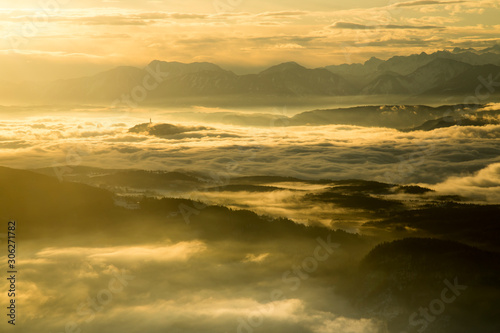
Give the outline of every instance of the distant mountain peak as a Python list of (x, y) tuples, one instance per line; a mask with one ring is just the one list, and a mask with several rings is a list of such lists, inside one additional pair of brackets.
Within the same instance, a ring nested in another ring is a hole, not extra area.
[(487, 52), (497, 53), (500, 53), (500, 44), (497, 43), (492, 46), (484, 49), (480, 52), (486, 53)]
[(371, 57), (369, 60), (365, 61), (364, 65), (367, 66), (371, 67), (371, 66), (375, 67), (384, 62), (384, 61), (380, 59), (375, 57)]
[(472, 48), (463, 48), (455, 47), (452, 51), (452, 53), (456, 53), (471, 52), (476, 52), (476, 50)]
[(289, 61), (291, 62), (285, 62), (271, 67), (263, 71), (262, 73), (282, 72), (287, 71), (304, 70), (308, 69), (307, 68), (293, 61)]
[(305, 68), (296, 62), (294, 61), (288, 61), (290, 62), (285, 62), (278, 65), (279, 66), (285, 66), (294, 67), (298, 67)]
[(160, 66), (167, 67), (173, 69), (180, 69), (184, 68), (186, 69), (190, 68), (193, 71), (211, 70), (214, 71), (223, 71), (223, 69), (217, 65), (209, 62), (200, 62), (184, 63), (175, 61), (171, 61), (153, 60), (146, 67), (156, 68), (159, 64)]
[(450, 65), (450, 64), (455, 65), (459, 65), (472, 66), (472, 65), (464, 63), (464, 62), (452, 59), (446, 58), (436, 58), (432, 60), (427, 64), (421, 67), (422, 68), (424, 68), (428, 66), (443, 65), (445, 64)]

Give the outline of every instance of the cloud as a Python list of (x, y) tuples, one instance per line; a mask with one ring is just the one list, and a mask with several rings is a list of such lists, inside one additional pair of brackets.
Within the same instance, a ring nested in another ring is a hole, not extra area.
[(85, 259), (93, 261), (106, 262), (158, 262), (185, 261), (194, 255), (206, 250), (206, 246), (203, 242), (197, 241), (192, 241), (188, 242), (181, 242), (176, 244), (165, 246), (155, 245), (133, 246), (123, 246), (96, 248), (74, 247), (65, 248), (61, 247), (55, 248), (47, 248), (40, 251), (36, 254), (36, 258), (52, 260), (59, 260), (62, 258), (76, 258)]
[(323, 325), (314, 330), (314, 333), (323, 333), (338, 332), (361, 333), (375, 333), (380, 332), (380, 325), (374, 321), (370, 319), (361, 319), (357, 320), (349, 318), (342, 317), (338, 317), (338, 318), (324, 322)]
[(258, 255), (252, 254), (247, 254), (243, 262), (249, 262), (260, 263), (264, 261), (269, 255), (269, 253), (263, 253)]
[(424, 25), (420, 26), (416, 25), (396, 25), (392, 24), (386, 25), (366, 25), (353, 23), (343, 22), (337, 22), (330, 26), (330, 28), (335, 29), (355, 29), (353, 30), (362, 29), (370, 30), (385, 29), (421, 29), (425, 30), (432, 29), (444, 29), (444, 27), (435, 26), (429, 25)]
[(126, 39), (131, 38), (131, 35), (127, 34), (117, 34), (104, 33), (100, 34), (92, 34), (88, 35), (89, 38), (102, 39)]
[[(199, 189), (195, 192), (177, 194), (177, 196), (186, 197), (216, 205), (220, 204), (235, 209), (250, 209), (258, 214), (277, 218), (285, 216), (299, 223), (307, 225), (316, 224), (330, 226), (332, 222), (332, 215), (339, 219), (343, 216), (350, 221), (350, 226), (343, 229), (348, 229), (354, 232), (359, 232), (358, 227), (362, 224), (369, 221), (364, 217), (354, 213), (351, 210), (319, 202), (314, 202), (313, 206), (310, 201), (304, 200), (304, 196), (308, 193), (315, 193), (325, 189), (328, 185), (314, 185), (299, 183), (278, 183), (276, 184), (264, 184), (268, 186), (276, 186), (279, 190), (267, 192), (250, 192), (246, 191), (230, 192), (222, 190), (216, 191), (206, 191)], [(289, 190), (286, 188), (292, 188), (295, 190)], [(169, 196), (168, 192), (163, 194)]]
[(471, 175), (457, 176), (453, 176), (449, 178), (444, 182), (433, 186), (438, 192), (445, 194), (459, 194), (466, 197), (497, 204), (500, 203), (500, 163), (494, 163), (489, 165), (485, 168)]
[(255, 17), (262, 17), (281, 18), (286, 18), (300, 16), (308, 15), (310, 13), (303, 11), (280, 11), (278, 12), (266, 12), (255, 15)]
[(468, 1), (449, 1), (429, 0), (418, 0), (416, 1), (401, 2), (399, 3), (393, 4), (394, 7), (410, 7), (417, 6), (436, 5), (447, 5), (451, 4), (464, 3)]
[[(381, 324), (375, 319), (358, 319), (349, 317), (350, 309), (342, 298), (333, 293), (332, 277), (336, 276), (337, 260), (319, 262), (313, 278), (301, 280), (300, 290), (291, 291), (292, 284), (283, 281), (282, 275), (313, 252), (317, 244), (312, 238), (294, 238), (291, 247), (289, 238), (275, 239), (269, 242), (241, 243), (229, 236), (227, 240), (203, 243), (195, 240), (175, 242), (168, 244), (136, 244), (136, 233), (128, 233), (124, 239), (113, 239), (119, 242), (126, 241), (128, 245), (100, 246), (94, 236), (78, 235), (79, 241), (87, 246), (65, 246), (74, 242), (68, 234), (69, 239), (25, 240), (23, 244), (23, 291), (18, 297), (23, 303), (26, 314), (17, 320), (20, 327), (38, 327), (39, 333), (60, 332), (72, 324), (83, 331), (91, 333), (104, 331), (112, 333), (124, 332), (139, 333), (145, 330), (155, 333), (179, 329), (187, 333), (205, 331), (224, 332), (245, 331), (246, 325), (265, 333), (299, 330), (304, 333), (327, 332), (328, 327), (344, 328), (348, 331), (370, 333)], [(162, 222), (161, 230), (154, 230), (148, 238), (157, 239), (162, 232), (179, 233), (173, 223)], [(189, 225), (179, 237), (192, 239), (198, 231)]]
[(274, 47), (281, 49), (302, 49), (305, 47), (298, 44), (290, 43), (286, 43), (288, 44), (278, 44)]
[(173, 14), (169, 14), (168, 17), (174, 19), (204, 19), (210, 16), (202, 14), (184, 13), (171, 13)]
[[(169, 22), (166, 20), (199, 20), (211, 18), (215, 20), (216, 16), (207, 14), (189, 13), (163, 12), (141, 12), (132, 14), (125, 12), (110, 12), (109, 14), (99, 15), (84, 15), (86, 14), (80, 15), (74, 14), (70, 12), (65, 16), (50, 16), (50, 22), (55, 23), (59, 22), (72, 24), (77, 23), (82, 23), (88, 25), (100, 25), (121, 26), (148, 25), (161, 22)], [(9, 17), (4, 15), (1, 20), (16, 22), (20, 20), (29, 20), (31, 16), (27, 15), (23, 17)]]
[(422, 46), (424, 47), (429, 45), (433, 43), (434, 41), (423, 40), (419, 38), (398, 39), (394, 39), (390, 38), (392, 39), (374, 41), (364, 42), (355, 45), (364, 46), (384, 47), (393, 46), (409, 45), (416, 46)]
[[(1, 142), (18, 149), (5, 149), (0, 152), (2, 165), (20, 168), (50, 167), (55, 164), (67, 164), (69, 153), (77, 151), (80, 165), (109, 168), (110, 165), (119, 165), (124, 168), (135, 168), (153, 170), (185, 170), (204, 173), (224, 172), (231, 176), (260, 175), (281, 175), (315, 179), (328, 178), (333, 179), (356, 178), (402, 183), (420, 183), (435, 184), (444, 182), (447, 178), (467, 172), (476, 172), (491, 164), (500, 162), (500, 149), (495, 143), (500, 137), (500, 125), (491, 124), (486, 126), (456, 126), (425, 132), (403, 133), (393, 129), (340, 125), (312, 126), (270, 127), (274, 118), (269, 115), (247, 114), (248, 119), (239, 115), (241, 122), (250, 121), (259, 123), (259, 127), (229, 125), (237, 115), (225, 112), (156, 112), (149, 110), (147, 116), (159, 123), (164, 122), (175, 123), (188, 128), (211, 126), (206, 130), (160, 137), (143, 133), (129, 133), (127, 129), (146, 120), (141, 112), (127, 116), (117, 116), (115, 112), (111, 119), (96, 119), (91, 110), (86, 119), (83, 111), (78, 111), (78, 117), (20, 118), (16, 121), (5, 121), (0, 133)], [(259, 193), (252, 193), (244, 200), (251, 204), (252, 200), (259, 200)], [(272, 211), (275, 200), (269, 197), (267, 210)], [(87, 123), (81, 119), (93, 120)], [(24, 142), (18, 142), (21, 135)], [(271, 192), (264, 195), (275, 195)]]
[(120, 16), (96, 16), (92, 17), (88, 17), (72, 20), (73, 21), (79, 21), (84, 24), (91, 25), (133, 25), (131, 26), (140, 25), (147, 25), (146, 21), (134, 17)]

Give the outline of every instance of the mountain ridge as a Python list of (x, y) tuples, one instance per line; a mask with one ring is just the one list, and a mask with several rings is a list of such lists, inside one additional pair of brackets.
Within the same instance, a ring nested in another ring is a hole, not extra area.
[[(346, 64), (314, 68), (307, 68), (294, 61), (280, 63), (254, 74), (238, 75), (215, 64), (207, 62), (184, 63), (173, 61), (152, 60), (145, 68), (129, 66), (116, 67), (92, 76), (54, 81), (36, 89), (27, 89), (24, 95), (36, 94), (35, 100), (66, 101), (89, 103), (100, 102), (110, 103), (114, 101), (125, 104), (124, 99), (132, 100), (134, 104), (142, 103), (163, 105), (177, 99), (184, 98), (194, 102), (200, 99), (215, 97), (233, 97), (252, 96), (257, 98), (278, 97), (335, 97), (384, 95), (409, 96), (461, 96), (465, 94), (474, 94), (477, 86), (482, 83), (479, 79), (479, 75), (486, 77), (500, 73), (500, 53), (495, 53), (498, 49), (497, 45), (481, 51), (472, 52), (471, 50), (438, 51), (430, 54), (424, 52), (407, 56), (394, 56), (385, 61), (372, 57), (363, 64)], [(489, 95), (500, 94), (497, 90)]]

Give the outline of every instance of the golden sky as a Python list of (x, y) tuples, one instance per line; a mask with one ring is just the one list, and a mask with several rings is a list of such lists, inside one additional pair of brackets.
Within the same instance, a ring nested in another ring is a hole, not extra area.
[(387, 58), (393, 55), (462, 47), (489, 47), (498, 40), (500, 28), (500, 0), (444, 1), (353, 0), (349, 1), (314, 0), (308, 1), (286, 0), (189, 0), (182, 1), (93, 0), (44, 0), (18, 2), (0, 1), (0, 70), (4, 79), (33, 80), (65, 78), (92, 74), (117, 65), (143, 66), (155, 59), (184, 62), (209, 61), (239, 73), (253, 72), (280, 62), (295, 61), (309, 67), (365, 61), (372, 56)]

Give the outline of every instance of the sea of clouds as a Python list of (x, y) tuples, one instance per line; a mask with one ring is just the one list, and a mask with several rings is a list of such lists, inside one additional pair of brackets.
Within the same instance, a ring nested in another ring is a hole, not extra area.
[[(456, 126), (428, 131), (402, 132), (395, 129), (344, 125), (252, 127), (172, 121), (169, 113), (149, 111), (119, 114), (100, 113), (93, 110), (73, 110), (66, 112), (59, 111), (49, 116), (34, 116), (29, 111), (15, 117), (10, 113), (0, 121), (0, 153), (1, 165), (16, 168), (31, 169), (55, 166), (75, 166), (80, 165), (106, 168), (190, 171), (205, 173), (224, 171), (230, 177), (257, 175), (289, 176), (310, 179), (349, 179), (353, 178), (403, 184), (423, 184), (447, 193), (459, 193), (492, 202), (498, 202), (500, 150), (498, 143), (500, 136), (500, 125), (472, 126)], [(181, 133), (163, 135), (128, 132), (136, 124), (149, 122), (151, 116), (154, 120), (153, 124), (167, 123), (183, 127)]]

